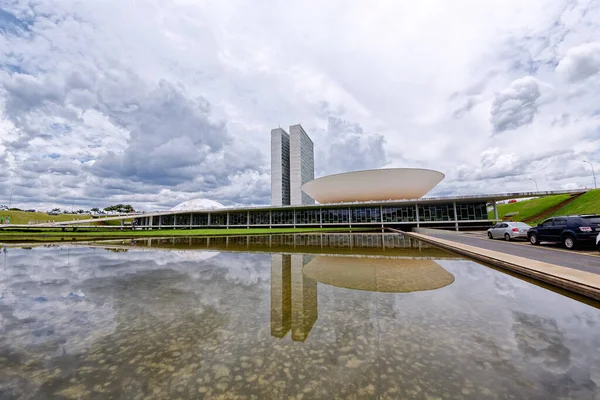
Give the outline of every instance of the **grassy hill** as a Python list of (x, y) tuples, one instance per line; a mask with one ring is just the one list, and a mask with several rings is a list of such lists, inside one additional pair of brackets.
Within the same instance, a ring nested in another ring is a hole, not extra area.
[[(519, 213), (510, 218), (515, 221), (522, 221), (530, 218), (542, 213), (546, 210), (555, 207), (571, 197), (566, 195), (558, 195), (541, 197), (514, 203), (498, 205), (498, 216), (500, 218), (509, 213), (517, 212)], [(578, 197), (568, 204), (560, 208), (549, 215), (541, 218), (528, 221), (529, 224), (534, 225), (540, 222), (549, 216), (584, 214), (600, 214), (600, 189), (594, 189)], [(493, 217), (493, 211), (487, 214), (491, 220)]]
[(565, 215), (588, 214), (600, 214), (600, 189), (594, 189), (596, 190), (591, 190), (584, 194), (580, 196), (572, 202), (567, 205), (551, 215)]
[[(508, 204), (503, 204), (498, 206), (498, 216), (500, 219), (505, 215), (509, 213), (519, 212), (514, 216), (510, 218), (516, 221), (521, 221), (536, 215), (569, 199), (569, 195), (565, 194), (563, 195), (558, 195), (542, 197), (517, 202)], [(493, 219), (493, 211), (488, 213), (488, 218)]]
[(66, 221), (70, 221), (78, 219), (88, 219), (92, 217), (89, 215), (83, 214), (69, 214), (49, 215), (43, 212), (8, 211), (4, 210), (0, 210), (0, 216), (10, 216), (11, 224), (27, 224), (31, 221), (34, 221), (38, 223), (42, 223), (51, 221), (54, 222)]

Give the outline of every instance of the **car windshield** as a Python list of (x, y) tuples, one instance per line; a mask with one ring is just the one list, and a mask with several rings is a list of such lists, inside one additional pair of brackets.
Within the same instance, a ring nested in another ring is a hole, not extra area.
[(527, 227), (531, 227), (525, 223), (521, 222), (513, 222), (515, 223), (511, 223), (511, 226), (518, 227), (522, 227), (520, 228)]

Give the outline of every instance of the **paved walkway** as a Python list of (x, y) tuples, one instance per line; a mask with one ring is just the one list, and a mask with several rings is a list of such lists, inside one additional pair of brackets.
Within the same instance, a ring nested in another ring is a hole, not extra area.
[[(502, 250), (491, 250), (480, 246), (486, 242), (476, 238), (454, 234), (434, 233), (422, 234), (411, 232), (404, 235), (421, 240), (495, 266), (525, 275), (546, 283), (553, 285), (596, 300), (600, 300), (600, 259), (593, 256), (580, 255), (577, 257), (588, 257), (595, 261), (597, 268), (596, 272), (591, 272), (549, 263), (535, 259), (514, 255)], [(507, 243), (490, 241), (490, 246), (497, 244), (509, 250), (521, 248), (520, 246)], [(466, 241), (470, 239), (477, 241), (471, 245), (462, 243), (458, 240)], [(504, 246), (514, 246), (509, 248)]]
[(508, 242), (501, 240), (491, 240), (482, 235), (451, 233), (441, 233), (428, 233), (428, 236), (434, 237), (481, 248), (505, 253), (511, 255), (522, 257), (551, 264), (599, 274), (600, 274), (600, 253), (594, 250), (579, 252), (581, 251), (571, 251), (559, 248), (557, 245), (549, 244), (543, 244), (539, 246), (534, 246), (526, 242)]

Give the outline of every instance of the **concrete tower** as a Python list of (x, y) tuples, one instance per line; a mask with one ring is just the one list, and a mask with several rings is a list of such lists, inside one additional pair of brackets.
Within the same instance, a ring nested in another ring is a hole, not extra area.
[(289, 160), (290, 170), (289, 174), (290, 178), (290, 197), (291, 205), (314, 204), (314, 200), (309, 196), (301, 191), (301, 187), (303, 184), (314, 179), (314, 147), (312, 141), (300, 124), (290, 126), (290, 133), (289, 137), (290, 143), (290, 156)]
[(271, 129), (271, 202), (272, 206), (290, 205), (290, 136), (281, 128)]

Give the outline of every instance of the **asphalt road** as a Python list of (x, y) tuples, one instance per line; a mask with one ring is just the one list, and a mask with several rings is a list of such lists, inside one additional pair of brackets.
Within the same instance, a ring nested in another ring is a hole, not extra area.
[(476, 234), (466, 233), (462, 234), (450, 233), (441, 233), (427, 234), (431, 236), (481, 248), (496, 251), (557, 265), (589, 272), (600, 274), (600, 254), (597, 250), (579, 251), (570, 251), (559, 247), (561, 246), (554, 244), (542, 244), (539, 246), (534, 246), (524, 241), (518, 241), (508, 242), (501, 240), (489, 240), (485, 234)]

